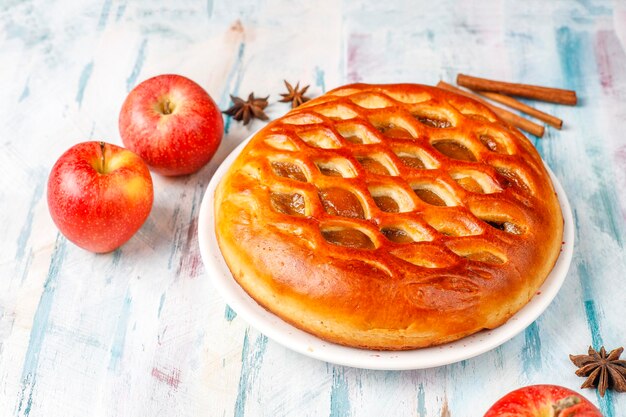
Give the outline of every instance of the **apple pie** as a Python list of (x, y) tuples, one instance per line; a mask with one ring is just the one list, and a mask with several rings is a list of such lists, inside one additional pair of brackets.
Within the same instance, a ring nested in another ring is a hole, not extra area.
[(406, 350), (446, 343), (502, 324), (531, 300), (554, 266), (562, 245), (563, 221), (559, 203), (546, 168), (532, 144), (519, 131), (500, 120), (492, 111), (474, 100), (433, 87), (411, 84), (381, 85), (355, 84), (337, 88), (292, 110), (255, 134), (222, 178), (215, 193), (215, 224), (219, 247), (235, 280), (256, 302), (289, 323), (324, 340), (348, 346), (379, 350)]

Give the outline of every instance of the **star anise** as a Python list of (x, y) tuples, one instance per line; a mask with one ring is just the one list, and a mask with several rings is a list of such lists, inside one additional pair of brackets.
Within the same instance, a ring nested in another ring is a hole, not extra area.
[(258, 98), (254, 97), (254, 93), (250, 93), (247, 101), (245, 101), (241, 98), (230, 95), (233, 105), (223, 113), (232, 116), (235, 120), (239, 121), (243, 120), (243, 124), (247, 125), (252, 119), (257, 118), (263, 120), (268, 120), (268, 116), (262, 111), (267, 107), (269, 96), (262, 98)]
[(612, 350), (608, 355), (603, 345), (599, 351), (594, 350), (590, 345), (588, 351), (588, 355), (569, 355), (570, 359), (579, 369), (575, 373), (579, 376), (587, 378), (580, 388), (596, 387), (603, 398), (607, 389), (613, 389), (619, 392), (626, 392), (626, 360), (618, 360), (624, 349), (623, 347)]
[(311, 99), (305, 96), (304, 95), (309, 87), (309, 84), (301, 89), (299, 88), (299, 81), (294, 88), (288, 81), (284, 80), (285, 85), (289, 91), (287, 93), (283, 93), (279, 94), (284, 98), (278, 101), (283, 102), (291, 102), (292, 109), (297, 107)]

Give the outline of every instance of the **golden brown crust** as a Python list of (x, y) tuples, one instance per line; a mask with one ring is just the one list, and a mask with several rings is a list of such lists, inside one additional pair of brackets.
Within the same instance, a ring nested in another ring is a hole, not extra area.
[(388, 350), (404, 350), (450, 342), (483, 329), (498, 327), (528, 302), (551, 271), (560, 251), (563, 225), (560, 207), (548, 175), (534, 147), (520, 132), (505, 124), (480, 103), (436, 88), (412, 84), (382, 85), (356, 84), (338, 88), (291, 111), (256, 134), (231, 166), (217, 188), (215, 198), (215, 223), (220, 249), (235, 279), (258, 303), (290, 323), (321, 338), (349, 346)]

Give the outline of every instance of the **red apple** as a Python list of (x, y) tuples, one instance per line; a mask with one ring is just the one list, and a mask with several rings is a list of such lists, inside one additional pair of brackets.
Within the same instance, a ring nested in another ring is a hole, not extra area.
[(576, 392), (564, 387), (553, 385), (532, 385), (510, 392), (497, 401), (487, 412), (483, 417), (602, 417), (600, 411), (584, 397)]
[(153, 171), (163, 175), (172, 176), (189, 174), (197, 171), (213, 157), (222, 139), (224, 126), (220, 110), (206, 91), (192, 80), (179, 75), (166, 74), (157, 76), (144, 81), (131, 91), (123, 104), (119, 118), (120, 135), (125, 146), (142, 157)]
[(142, 225), (150, 213), (153, 201), (153, 185), (148, 167), (142, 159), (132, 152), (118, 146), (101, 142), (91, 141), (77, 144), (65, 152), (54, 165), (48, 179), (47, 197), (49, 210), (53, 220), (63, 235), (78, 246), (93, 252), (102, 253), (114, 250), (130, 239)]

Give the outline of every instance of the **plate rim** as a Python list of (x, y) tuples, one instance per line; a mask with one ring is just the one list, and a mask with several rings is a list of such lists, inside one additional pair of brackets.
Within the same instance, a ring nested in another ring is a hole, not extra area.
[(348, 347), (323, 340), (284, 321), (255, 302), (234, 279), (219, 249), (215, 232), (214, 215), (214, 193), (218, 183), (232, 163), (256, 132), (245, 139), (230, 152), (218, 166), (204, 192), (198, 216), (197, 231), (201, 257), (209, 279), (227, 305), (249, 325), (284, 347), (310, 357), (333, 364), (371, 370), (408, 370), (432, 368), (455, 363), (478, 356), (503, 344), (519, 334), (540, 317), (554, 300), (565, 280), (572, 260), (575, 241), (574, 223), (570, 203), (560, 182), (546, 163), (542, 160), (552, 182), (560, 204), (564, 223), (561, 251), (553, 268), (530, 301), (502, 325), (494, 329), (481, 331), (461, 339), (441, 345), (405, 351), (379, 351)]

